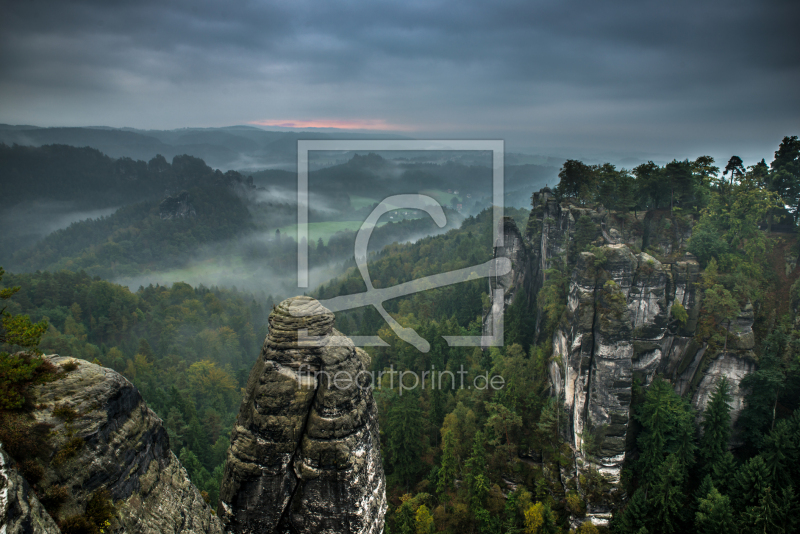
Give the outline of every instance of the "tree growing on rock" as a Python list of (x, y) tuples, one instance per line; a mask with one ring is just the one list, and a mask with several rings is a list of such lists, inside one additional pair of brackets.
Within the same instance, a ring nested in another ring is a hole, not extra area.
[[(28, 315), (14, 315), (7, 311), (8, 306), (4, 305), (0, 311), (0, 346), (12, 349), (16, 347), (28, 351), (32, 354), (17, 354), (13, 355), (5, 351), (0, 351), (0, 409), (15, 409), (21, 407), (25, 401), (24, 392), (27, 385), (41, 373), (44, 361), (37, 357), (38, 353), (37, 348), (42, 336), (47, 329), (48, 323), (44, 320), (33, 324)], [(6, 301), (19, 291), (21, 287), (13, 287), (0, 289), (0, 300)], [(5, 272), (0, 266), (0, 282)]]

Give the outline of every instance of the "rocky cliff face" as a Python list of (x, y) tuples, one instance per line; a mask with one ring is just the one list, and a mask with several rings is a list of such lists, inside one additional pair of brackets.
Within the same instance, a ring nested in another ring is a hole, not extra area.
[(59, 534), (59, 529), (51, 517), (45, 510), (27, 482), (15, 468), (12, 460), (0, 446), (0, 532), (7, 534), (37, 533), (46, 534)]
[[(376, 407), (367, 381), (368, 356), (333, 327), (333, 314), (309, 297), (297, 297), (282, 302), (269, 316), (270, 330), (259, 358), (252, 370), (237, 421), (234, 427), (222, 486), (219, 513), (228, 531), (236, 533), (380, 533), (386, 508), (385, 484), (380, 456)], [(320, 338), (320, 343), (299, 339), (299, 330), (305, 330), (305, 335)]]
[[(107, 533), (151, 534), (294, 533), (381, 533), (387, 504), (380, 451), (376, 406), (371, 395), (368, 355), (333, 328), (334, 315), (308, 296), (286, 300), (270, 314), (270, 333), (251, 374), (234, 432), (221, 491), (220, 520), (189, 480), (188, 475), (169, 448), (168, 437), (160, 419), (147, 407), (136, 388), (117, 372), (78, 359), (55, 356), (45, 357), (60, 370), (57, 379), (31, 388), (35, 409), (27, 416), (39, 428), (48, 428), (44, 456), (36, 460), (44, 468), (36, 487), (41, 495), (59, 494), (58, 518), (80, 517), (100, 490), (107, 491), (114, 510)], [(58, 527), (0, 444), (0, 515), (3, 533), (60, 533)], [(313, 340), (298, 339), (299, 335), (317, 337)]]
[[(727, 353), (708, 354), (706, 345), (694, 341), (702, 295), (698, 287), (699, 263), (681, 250), (691, 232), (665, 217), (655, 220), (651, 214), (639, 214), (624, 221), (603, 210), (558, 203), (548, 189), (534, 195), (534, 205), (524, 240), (528, 265), (515, 264), (509, 278), (518, 287), (530, 287), (530, 294), (536, 295), (546, 281), (548, 269), (559, 268), (570, 276), (565, 313), (552, 336), (554, 358), (550, 368), (552, 390), (563, 402), (568, 422), (565, 435), (575, 451), (576, 465), (592, 465), (613, 482), (619, 481), (621, 467), (632, 444), (628, 432), (631, 415), (630, 405), (634, 380), (646, 387), (658, 373), (672, 382), (677, 392), (689, 398), (699, 413), (704, 409), (719, 379), (726, 376), (732, 387), (734, 421), (742, 409), (743, 393), (739, 388), (740, 380), (754, 368), (753, 310), (749, 306), (741, 312), (736, 327), (731, 329)], [(578, 221), (583, 215), (591, 219), (595, 232), (593, 252), (578, 253), (571, 245), (576, 238)], [(596, 524), (605, 524), (610, 517), (610, 508), (590, 504), (587, 516)], [(674, 303), (680, 303), (688, 313), (688, 320), (682, 325), (670, 313)], [(506, 239), (515, 244), (519, 232), (505, 227)], [(645, 248), (657, 251), (663, 263), (646, 252), (633, 252)], [(590, 455), (586, 448), (588, 435), (595, 443)], [(536, 335), (543, 339), (541, 312)], [(496, 254), (509, 256), (507, 251), (497, 249)]]
[[(531, 305), (531, 260), (528, 247), (525, 242), (523, 237), (512, 218), (505, 216), (501, 222), (501, 230), (504, 236), (503, 246), (494, 246), (494, 258), (508, 258), (511, 262), (512, 269), (504, 275), (490, 278), (489, 283), (493, 306), (484, 316), (482, 323), (482, 336), (493, 336), (495, 332), (495, 326), (492, 322), (495, 315), (503, 311), (500, 307), (506, 308), (511, 305), (518, 294), (523, 295), (528, 305)], [(503, 294), (502, 304), (496, 297), (497, 290), (502, 290)]]
[[(32, 388), (34, 410), (30, 415), (35, 422), (51, 427), (46, 439), (47, 457), (40, 459), (45, 468), (37, 486), (45, 493), (51, 488), (61, 488), (63, 503), (57, 508), (60, 519), (83, 515), (90, 497), (101, 489), (107, 490), (115, 511), (105, 532), (128, 533), (222, 534), (221, 523), (191, 483), (185, 470), (169, 448), (167, 433), (160, 419), (147, 407), (137, 389), (126, 379), (114, 371), (82, 360), (54, 355), (45, 358), (62, 371), (56, 380)], [(59, 532), (43, 513), (27, 484), (16, 479), (13, 472), (6, 467), (4, 471), (6, 497), (2, 503), (16, 515), (18, 524), (32, 525), (30, 529), (21, 526), (19, 532)], [(10, 466), (9, 458), (3, 454), (3, 466)], [(12, 494), (16, 504), (10, 505)]]

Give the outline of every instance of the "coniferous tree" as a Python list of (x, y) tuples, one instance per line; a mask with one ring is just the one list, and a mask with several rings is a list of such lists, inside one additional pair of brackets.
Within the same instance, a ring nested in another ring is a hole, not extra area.
[(733, 155), (729, 160), (723, 172), (723, 176), (730, 173), (730, 183), (731, 185), (738, 179), (744, 176), (745, 172), (743, 162), (740, 157)]
[(695, 525), (699, 534), (728, 534), (736, 531), (736, 527), (733, 515), (733, 511), (730, 500), (727, 496), (721, 494), (717, 489), (712, 487), (710, 491), (705, 498), (702, 498), (695, 516)]
[(646, 527), (650, 512), (646, 495), (645, 489), (640, 487), (633, 493), (624, 510), (615, 521), (617, 527), (617, 531), (624, 534), (631, 534), (638, 533), (641, 529)]
[(763, 492), (769, 487), (769, 471), (762, 457), (757, 455), (741, 466), (735, 476), (735, 489), (733, 496), (737, 505), (737, 508), (741, 509), (747, 506), (757, 506)]
[(390, 410), (387, 416), (387, 424), (388, 446), (391, 456), (391, 463), (394, 472), (403, 484), (410, 486), (421, 469), (421, 459), (423, 448), (421, 437), (421, 431), (423, 427), (422, 411), (419, 405), (419, 395), (417, 391), (404, 391), (403, 395), (398, 395), (395, 401), (390, 404)]
[(790, 136), (783, 139), (771, 164), (772, 175), (771, 180), (772, 190), (778, 193), (784, 201), (790, 207), (796, 222), (800, 216), (800, 141), (797, 136)]
[(669, 200), (670, 191), (667, 183), (663, 178), (663, 173), (661, 168), (651, 161), (645, 164), (641, 164), (632, 170), (636, 177), (639, 200), (639, 205), (641, 209), (657, 209), (663, 204), (665, 200)]
[(753, 452), (761, 448), (764, 437), (774, 425), (776, 408), (782, 385), (785, 378), (779, 357), (785, 345), (783, 341), (784, 334), (776, 331), (769, 335), (765, 343), (763, 353), (759, 361), (759, 368), (743, 378), (740, 387), (749, 391), (745, 398), (745, 405), (738, 422), (745, 445)]
[(714, 484), (721, 482), (713, 478), (715, 472), (726, 460), (731, 432), (730, 402), (732, 398), (730, 394), (730, 385), (724, 376), (718, 383), (710, 398), (703, 416), (703, 433), (699, 446), (699, 452), (702, 468), (705, 473), (711, 474)]
[(721, 492), (730, 495), (730, 491), (733, 486), (733, 482), (737, 469), (736, 461), (733, 455), (730, 451), (726, 451), (722, 456), (720, 460), (713, 465), (710, 475), (715, 484)]
[(527, 295), (524, 289), (520, 289), (514, 296), (512, 303), (505, 312), (505, 334), (504, 342), (508, 344), (518, 344), (523, 347), (523, 351), (528, 351), (534, 333), (535, 319), (529, 308), (528, 303)]
[(577, 160), (567, 160), (563, 165), (559, 175), (560, 180), (555, 192), (558, 196), (566, 198), (576, 198), (580, 197), (581, 193), (588, 191), (593, 185), (595, 180), (592, 168)]
[(696, 446), (693, 441), (694, 432), (693, 413), (686, 401), (677, 395), (671, 385), (661, 378), (656, 378), (649, 387), (645, 395), (645, 400), (635, 416), (643, 426), (637, 442), (641, 454), (636, 466), (645, 481), (654, 482), (659, 472), (659, 467), (669, 454), (676, 454), (682, 469), (688, 469), (693, 463), (693, 457)]
[(457, 459), (455, 453), (455, 446), (456, 446), (454, 434), (452, 429), (448, 429), (443, 433), (442, 450), (442, 455), (441, 466), (438, 473), (437, 492), (441, 498), (445, 495), (447, 491), (453, 487), (454, 482), (458, 465)]
[(475, 512), (483, 507), (489, 488), (489, 483), (486, 471), (486, 453), (484, 443), (484, 434), (480, 431), (476, 431), (473, 442), (472, 453), (465, 465), (467, 473), (465, 479), (469, 496), (470, 508)]
[(760, 493), (757, 504), (747, 507), (742, 514), (741, 525), (745, 532), (779, 534), (785, 534), (786, 530), (782, 528), (783, 518), (783, 514), (778, 502), (776, 501), (773, 490), (769, 487), (765, 487)]
[(681, 203), (692, 200), (694, 189), (692, 167), (688, 160), (682, 162), (675, 160), (665, 166), (663, 173), (666, 178), (670, 188), (670, 210), (672, 211), (676, 202)]
[(796, 456), (798, 444), (793, 441), (788, 422), (784, 420), (777, 423), (775, 428), (764, 439), (760, 454), (767, 468), (769, 485), (774, 488), (782, 488), (790, 486), (792, 482), (790, 466), (792, 456)]
[(697, 488), (694, 492), (693, 496), (689, 503), (691, 506), (690, 516), (696, 513), (699, 508), (701, 501), (706, 498), (714, 487), (711, 476), (709, 475), (705, 475)]
[(660, 467), (658, 475), (648, 492), (648, 498), (652, 520), (648, 528), (654, 533), (670, 534), (676, 532), (681, 532), (681, 528), (683, 513), (684, 495), (682, 486), (684, 481), (684, 469), (677, 455), (670, 454)]

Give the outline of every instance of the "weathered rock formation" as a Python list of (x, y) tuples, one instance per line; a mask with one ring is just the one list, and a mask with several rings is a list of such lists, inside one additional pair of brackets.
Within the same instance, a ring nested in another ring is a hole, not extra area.
[[(230, 533), (380, 533), (383, 528), (383, 518), (386, 508), (385, 483), (379, 450), (377, 415), (366, 372), (369, 357), (333, 327), (334, 315), (310, 297), (296, 297), (283, 302), (270, 313), (268, 335), (259, 358), (251, 372), (236, 424), (233, 430), (221, 491), (219, 514)], [(303, 335), (319, 338), (311, 341), (301, 339)]]
[[(151, 534), (172, 533), (178, 534), (223, 533), (219, 520), (189, 480), (187, 473), (170, 450), (167, 433), (160, 419), (147, 407), (137, 389), (127, 380), (115, 371), (77, 359), (57, 356), (45, 357), (55, 366), (67, 366), (63, 375), (54, 381), (31, 387), (36, 409), (30, 414), (36, 422), (52, 425), (48, 438), (49, 458), (44, 459), (44, 475), (38, 483), (38, 488), (62, 487), (67, 489), (66, 499), (59, 509), (60, 518), (83, 514), (89, 497), (102, 487), (108, 490), (117, 512), (106, 532)], [(15, 509), (23, 511), (22, 521), (40, 524), (22, 532), (57, 532), (44, 517), (26, 485), (16, 480), (13, 475), (6, 477), (9, 491), (17, 495)], [(4, 465), (8, 465), (8, 456), (3, 456)]]
[(27, 482), (15, 468), (11, 459), (0, 446), (0, 531), (4, 534), (25, 534), (29, 533), (46, 534), (59, 534), (59, 530), (56, 524), (43, 507)]
[[(484, 315), (482, 323), (482, 336), (492, 336), (496, 334), (495, 327), (492, 322), (494, 317), (502, 312), (501, 305), (506, 308), (512, 304), (519, 294), (530, 306), (532, 297), (530, 285), (531, 279), (531, 262), (528, 248), (512, 217), (503, 217), (500, 230), (504, 237), (503, 246), (494, 245), (494, 258), (508, 258), (511, 262), (512, 269), (506, 274), (490, 278), (489, 287), (492, 297), (492, 308)], [(503, 299), (502, 303), (495, 297), (498, 289), (503, 289)]]
[[(505, 224), (503, 228), (509, 248), (496, 250), (494, 255), (512, 257), (512, 273), (495, 285), (510, 293), (521, 286), (534, 297), (545, 284), (548, 269), (558, 268), (570, 277), (565, 313), (552, 335), (554, 357), (550, 370), (552, 392), (562, 400), (569, 423), (565, 435), (575, 452), (577, 464), (594, 466), (613, 482), (618, 482), (624, 458), (633, 444), (629, 440), (630, 405), (634, 380), (646, 387), (657, 374), (671, 381), (678, 393), (689, 397), (699, 413), (704, 409), (719, 379), (726, 376), (732, 387), (734, 421), (742, 409), (743, 393), (739, 388), (740, 380), (754, 368), (753, 310), (750, 306), (742, 311), (735, 326), (730, 329), (727, 351), (708, 354), (706, 345), (694, 340), (702, 296), (698, 283), (700, 266), (692, 256), (681, 252), (691, 230), (665, 217), (656, 220), (651, 213), (628, 217), (625, 223), (600, 207), (593, 209), (558, 202), (547, 188), (533, 195), (534, 205), (523, 242), (525, 252), (518, 251), (519, 232)], [(593, 252), (578, 252), (571, 244), (576, 237), (576, 224), (582, 215), (590, 218), (596, 229)], [(610, 518), (610, 508), (590, 505), (587, 516), (602, 525)], [(674, 303), (680, 303), (689, 315), (684, 325), (678, 322), (670, 312)], [(539, 312), (536, 329), (540, 342), (545, 334)], [(589, 434), (595, 439), (591, 456), (585, 448)], [(645, 249), (658, 252), (664, 263), (645, 252), (633, 252)], [(528, 257), (527, 265), (517, 259)]]

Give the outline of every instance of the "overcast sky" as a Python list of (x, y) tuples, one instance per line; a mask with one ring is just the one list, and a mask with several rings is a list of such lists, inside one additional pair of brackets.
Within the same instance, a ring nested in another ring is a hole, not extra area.
[(708, 153), (770, 158), (783, 136), (800, 134), (800, 1), (772, 1), (549, 1), (396, 0), (214, 2), (201, 0), (141, 1), (0, 0), (0, 123), (52, 126), (104, 125), (149, 128), (207, 127), (240, 124), (327, 126), (398, 131), (416, 137), (503, 138), (509, 148), (548, 154), (659, 154), (682, 158)]

